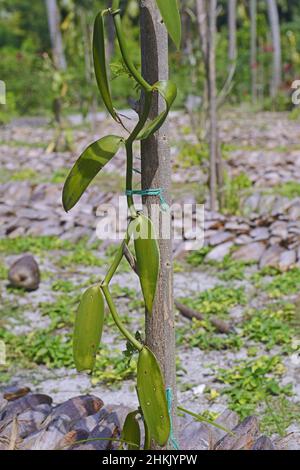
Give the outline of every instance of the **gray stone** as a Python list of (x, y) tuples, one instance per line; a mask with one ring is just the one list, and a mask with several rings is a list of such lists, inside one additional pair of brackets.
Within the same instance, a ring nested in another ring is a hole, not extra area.
[(207, 261), (222, 261), (226, 255), (228, 255), (234, 243), (230, 241), (219, 245), (210, 251), (207, 255), (205, 259)]
[(296, 251), (294, 250), (286, 250), (280, 255), (279, 264), (279, 269), (284, 272), (291, 268), (295, 266), (297, 256), (296, 255)]
[(9, 270), (8, 274), (8, 278), (11, 285), (15, 287), (22, 288), (31, 291), (38, 289), (40, 281), (40, 274), (39, 267), (36, 261), (32, 255), (25, 255), (20, 258), (13, 264)]
[(268, 228), (264, 227), (259, 227), (252, 230), (251, 230), (250, 234), (254, 239), (255, 241), (259, 241), (268, 240), (268, 239), (270, 235)]
[(231, 240), (235, 237), (235, 234), (230, 233), (232, 232), (226, 232), (228, 231), (222, 232), (223, 231), (219, 232), (215, 235), (214, 235), (210, 238), (209, 243), (212, 247), (213, 246), (219, 245)]
[(292, 432), (286, 436), (275, 441), (275, 446), (277, 450), (300, 450), (300, 432)]
[(278, 267), (281, 254), (284, 252), (284, 249), (280, 246), (276, 244), (267, 249), (262, 256), (262, 257), (260, 261), (260, 265), (259, 265), (261, 269), (267, 266), (270, 267)]
[(266, 245), (262, 242), (256, 242), (243, 246), (236, 251), (232, 254), (233, 259), (248, 262), (254, 261), (255, 262), (259, 262), (265, 250)]
[(287, 238), (288, 234), (288, 228), (286, 223), (284, 222), (276, 221), (271, 225), (270, 229), (273, 236), (276, 236), (284, 240)]

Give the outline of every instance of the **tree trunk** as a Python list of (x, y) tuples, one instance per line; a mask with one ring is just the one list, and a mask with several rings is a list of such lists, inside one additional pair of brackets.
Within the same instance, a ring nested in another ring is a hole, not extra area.
[(62, 36), (60, 26), (60, 13), (57, 4), (56, 0), (46, 0), (46, 4), (48, 19), (48, 23), (52, 47), (53, 59), (55, 66), (60, 70), (65, 70), (67, 66), (63, 45)]
[(273, 52), (273, 67), (271, 85), (270, 89), (271, 97), (275, 98), (279, 90), (281, 85), (282, 75), (282, 62), (281, 41), (280, 30), (279, 15), (276, 0), (267, 0), (268, 12), (272, 38)]
[(209, 136), (210, 158), (210, 206), (212, 211), (215, 211), (217, 207), (217, 177), (218, 173), (217, 168), (219, 158), (218, 157), (218, 137), (217, 114), (217, 103), (216, 80), (215, 44), (216, 34), (216, 14), (217, 0), (209, 0), (208, 11), (208, 69), (208, 85), (209, 107), (210, 127)]
[(235, 63), (237, 56), (237, 52), (236, 29), (236, 0), (228, 0), (228, 18), (229, 40), (229, 45), (228, 56), (230, 64), (229, 68), (235, 67)]
[[(146, 315), (146, 343), (155, 354), (162, 368), (166, 386), (171, 388), (173, 393), (172, 414), (173, 426), (176, 434), (176, 377), (175, 354), (175, 329), (173, 307), (173, 275), (172, 252), (172, 238), (163, 239), (161, 235), (162, 228), (160, 223), (153, 216), (153, 221), (156, 226), (156, 232), (159, 236), (160, 260), (160, 272), (152, 316)], [(141, 37), (142, 59), (142, 73), (146, 80), (152, 84), (159, 80), (168, 80), (168, 38), (166, 29), (161, 20), (155, 0), (141, 0)], [(170, 153), (168, 138), (168, 126), (166, 122), (161, 129), (151, 138), (141, 143), (142, 173), (142, 188), (146, 189), (163, 187), (166, 201), (170, 201), (171, 170)], [(157, 94), (153, 100), (151, 115), (152, 119), (165, 109), (165, 104)], [(159, 198), (153, 197), (145, 197), (144, 202), (150, 214), (154, 215), (153, 204), (159, 205)], [(171, 225), (171, 219), (167, 222)]]
[(208, 35), (207, 12), (207, 4), (206, 0), (196, 0), (196, 5), (197, 19), (198, 29), (201, 41), (201, 49), (203, 58), (205, 65), (206, 68), (208, 68)]
[(252, 101), (254, 105), (257, 100), (257, 0), (250, 0), (250, 10), (251, 32), (251, 57), (250, 61), (251, 75), (251, 87)]

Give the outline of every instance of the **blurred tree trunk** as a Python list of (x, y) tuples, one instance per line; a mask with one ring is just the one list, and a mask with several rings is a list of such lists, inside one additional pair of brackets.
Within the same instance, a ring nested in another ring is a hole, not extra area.
[(222, 206), (222, 194), (223, 178), (222, 161), (218, 136), (217, 98), (216, 77), (216, 58), (215, 54), (216, 32), (217, 34), (216, 25), (217, 0), (196, 0), (197, 20), (199, 33), (201, 40), (201, 48), (205, 66), (209, 116), (209, 134), (208, 138), (210, 153), (210, 207), (213, 212), (217, 209), (217, 199)]
[[(110, 61), (114, 54), (115, 46), (115, 32), (113, 19), (111, 15), (109, 15), (107, 19), (107, 41), (108, 39), (107, 46), (107, 53), (108, 59), (106, 60)], [(109, 0), (109, 4), (108, 7), (111, 8), (112, 6), (112, 0)]]
[(56, 67), (60, 70), (66, 70), (67, 66), (63, 45), (62, 36), (60, 26), (61, 19), (60, 18), (60, 13), (57, 4), (56, 0), (46, 0), (46, 4), (49, 30), (50, 34), (52, 48), (53, 60)]
[(270, 26), (271, 30), (273, 50), (273, 67), (271, 85), (270, 89), (271, 97), (275, 98), (280, 88), (282, 80), (282, 60), (281, 41), (280, 28), (278, 8), (276, 0), (267, 0), (268, 12)]
[[(151, 317), (146, 315), (146, 343), (155, 354), (162, 368), (166, 386), (171, 388), (173, 393), (172, 414), (173, 426), (176, 434), (176, 411), (177, 407), (176, 394), (175, 334), (175, 329), (173, 307), (174, 302), (173, 289), (172, 238), (163, 238), (160, 217), (155, 216), (155, 207), (159, 207), (159, 197), (145, 197), (143, 202), (145, 203), (149, 213), (153, 218), (160, 248), (160, 271), (155, 301)], [(168, 37), (165, 26), (162, 22), (155, 0), (142, 0), (141, 5), (141, 37), (142, 59), (142, 74), (148, 82), (153, 84), (159, 80), (168, 80)], [(170, 202), (171, 169), (170, 152), (168, 138), (168, 126), (166, 122), (160, 130), (153, 136), (141, 143), (142, 173), (142, 189), (164, 187), (166, 200)], [(165, 109), (165, 104), (162, 98), (157, 94), (153, 98), (153, 102), (150, 117), (153, 119)], [(171, 225), (171, 219), (167, 224)]]
[(236, 16), (237, 0), (228, 0), (228, 18), (229, 40), (229, 47), (228, 54), (230, 65), (230, 69), (234, 66), (235, 68), (235, 63), (237, 56), (237, 50), (236, 27), (236, 23), (237, 19)]
[(250, 61), (251, 73), (251, 86), (252, 102), (255, 104), (257, 100), (257, 0), (250, 0), (250, 11), (251, 33), (251, 51), (250, 55), (251, 55)]

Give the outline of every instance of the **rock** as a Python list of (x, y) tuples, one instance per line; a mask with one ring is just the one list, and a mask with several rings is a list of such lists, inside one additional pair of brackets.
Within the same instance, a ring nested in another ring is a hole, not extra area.
[(294, 432), (290, 433), (286, 436), (282, 438), (277, 439), (274, 443), (276, 449), (279, 450), (300, 450), (300, 432)]
[(40, 273), (38, 265), (36, 261), (32, 255), (25, 255), (20, 258), (13, 264), (9, 270), (8, 274), (8, 278), (12, 286), (25, 289), (31, 291), (38, 289), (40, 281)]
[[(50, 414), (52, 409), (50, 405), (41, 405), (32, 410), (27, 410), (17, 416), (17, 423), (18, 437), (25, 439), (30, 435), (38, 431), (46, 417)], [(9, 435), (12, 431), (13, 423), (12, 421), (5, 429), (5, 434)], [(3, 435), (1, 433), (0, 437)]]
[(248, 235), (243, 234), (239, 236), (235, 239), (235, 245), (245, 245), (250, 243), (254, 240)]
[(215, 261), (219, 262), (223, 260), (225, 256), (229, 254), (231, 249), (233, 245), (233, 242), (229, 241), (229, 242), (224, 243), (216, 247), (209, 252), (205, 258), (206, 261)]
[(46, 427), (36, 433), (31, 435), (23, 441), (19, 448), (23, 450), (27, 449), (34, 450), (53, 450), (57, 448), (59, 444), (67, 433), (71, 430), (71, 421), (68, 416), (62, 415), (55, 418), (48, 423)]
[(9, 387), (4, 390), (3, 397), (8, 401), (13, 401), (26, 395), (31, 391), (29, 387), (21, 387), (23, 388), (12, 386), (14, 387)]
[(179, 433), (179, 445), (180, 449), (187, 450), (208, 450), (212, 448), (214, 443), (217, 441), (217, 436), (214, 429), (207, 424), (198, 422), (190, 418), (186, 418), (181, 425)]
[(225, 230), (228, 231), (232, 231), (237, 233), (238, 234), (244, 234), (249, 233), (249, 225), (245, 223), (240, 223), (232, 221), (230, 221), (225, 224)]
[(259, 262), (259, 261), (265, 250), (265, 244), (262, 242), (254, 242), (243, 246), (233, 253), (232, 257), (233, 259), (248, 262)]
[(51, 405), (52, 401), (51, 397), (47, 395), (41, 394), (34, 394), (30, 393), (24, 397), (20, 398), (8, 403), (6, 407), (1, 411), (0, 416), (0, 422), (5, 420), (6, 421), (11, 419), (28, 409), (34, 409), (38, 406), (42, 404), (46, 404)]
[(277, 268), (279, 263), (280, 257), (284, 250), (282, 247), (277, 244), (275, 244), (267, 249), (263, 254), (259, 264), (260, 268), (261, 269), (267, 266)]
[(85, 395), (72, 398), (68, 400), (64, 403), (56, 407), (49, 418), (51, 420), (62, 415), (67, 416), (73, 422), (77, 421), (84, 417), (97, 413), (103, 406), (103, 401), (97, 397), (90, 395)]
[(231, 240), (235, 237), (235, 234), (234, 234), (230, 232), (223, 232), (221, 231), (211, 237), (210, 236), (209, 243), (212, 247), (213, 246), (219, 245)]
[(3, 395), (0, 394), (0, 414), (2, 411), (6, 406), (8, 402), (3, 396)]
[(284, 272), (291, 268), (295, 266), (297, 256), (296, 255), (296, 251), (292, 250), (286, 250), (288, 251), (284, 251), (280, 256), (279, 263), (279, 269)]
[(272, 442), (269, 437), (265, 436), (261, 436), (255, 443), (252, 448), (252, 450), (275, 450), (275, 448)]
[(259, 431), (258, 419), (254, 416), (250, 416), (232, 430), (233, 434), (226, 434), (222, 439), (218, 441), (213, 450), (250, 450), (253, 446), (255, 442), (258, 437)]
[(261, 241), (268, 240), (270, 235), (268, 228), (263, 227), (259, 227), (252, 230), (251, 230), (250, 234), (254, 239), (256, 241)]
[(270, 228), (272, 235), (280, 238), (280, 239), (284, 240), (287, 238), (288, 234), (287, 224), (284, 222), (277, 221), (273, 223)]

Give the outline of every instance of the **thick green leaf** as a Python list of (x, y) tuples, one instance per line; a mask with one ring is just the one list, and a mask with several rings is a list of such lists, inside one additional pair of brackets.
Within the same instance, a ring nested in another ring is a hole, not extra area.
[(93, 50), (94, 68), (97, 82), (98, 86), (100, 92), (104, 103), (108, 111), (113, 118), (118, 122), (121, 122), (113, 106), (107, 74), (106, 63), (105, 45), (104, 26), (104, 17), (103, 10), (97, 14), (94, 24), (93, 45)]
[(85, 291), (83, 295), (76, 315), (73, 340), (73, 354), (76, 367), (78, 371), (92, 371), (94, 368), (97, 350), (101, 341), (104, 319), (104, 301), (102, 293), (98, 286), (93, 286)]
[(88, 186), (101, 169), (106, 165), (117, 152), (123, 139), (120, 136), (109, 135), (90, 145), (81, 155), (74, 165), (67, 178), (63, 190), (63, 206), (65, 211), (69, 211), (78, 201)]
[(170, 36), (178, 50), (180, 48), (181, 38), (181, 21), (179, 9), (177, 0), (156, 0), (157, 5), (159, 9), (163, 20)]
[(160, 259), (159, 247), (157, 241), (154, 227), (151, 220), (142, 214), (141, 214), (130, 223), (128, 231), (130, 237), (133, 236), (136, 256), (137, 266), (141, 286), (147, 311), (151, 314), (156, 290), (159, 271)]
[(145, 126), (138, 136), (138, 140), (142, 140), (146, 139), (152, 135), (162, 126), (166, 119), (169, 113), (171, 107), (177, 95), (177, 88), (175, 84), (171, 81), (159, 81), (153, 85), (153, 89), (159, 92), (164, 99), (166, 104), (166, 109), (152, 121)]
[(170, 432), (170, 420), (166, 397), (165, 387), (160, 367), (153, 353), (145, 346), (140, 353), (137, 366), (137, 388), (138, 396), (143, 415), (149, 430), (151, 437), (155, 440), (157, 444), (161, 446), (165, 445), (169, 438)]
[(128, 444), (128, 450), (138, 450), (140, 449), (141, 439), (140, 427), (137, 419), (136, 416), (139, 412), (135, 411), (128, 414), (125, 420), (122, 432), (122, 436), (121, 436), (123, 440), (129, 443), (129, 442), (135, 444), (135, 445)]

